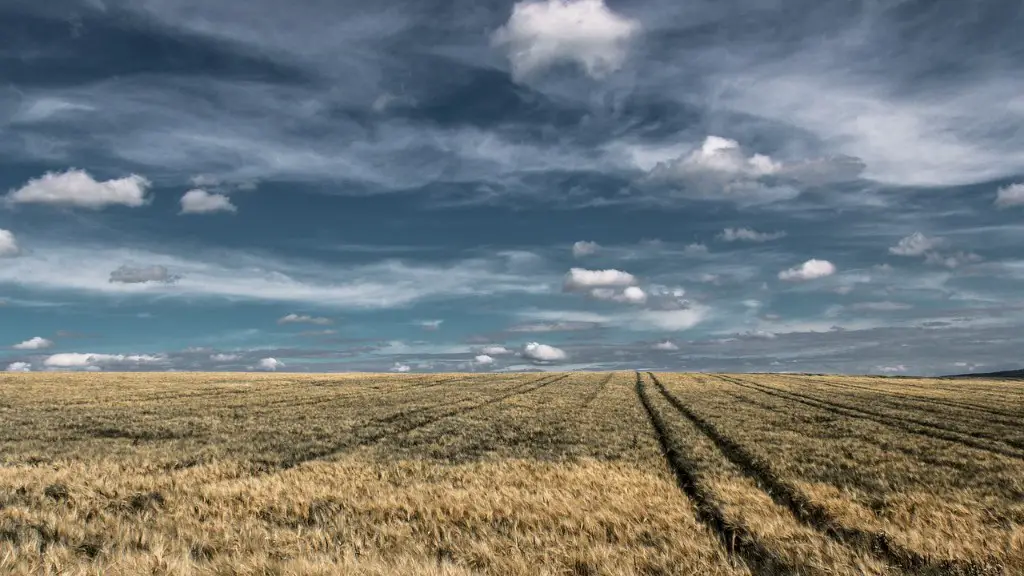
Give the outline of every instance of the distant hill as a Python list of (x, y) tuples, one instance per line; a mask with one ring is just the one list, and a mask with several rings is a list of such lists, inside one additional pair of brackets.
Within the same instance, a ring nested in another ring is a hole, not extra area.
[(1004, 379), (1024, 379), (1024, 369), (1019, 369), (1015, 370), (1011, 370), (994, 372), (962, 374), (946, 376), (943, 378), (981, 378)]

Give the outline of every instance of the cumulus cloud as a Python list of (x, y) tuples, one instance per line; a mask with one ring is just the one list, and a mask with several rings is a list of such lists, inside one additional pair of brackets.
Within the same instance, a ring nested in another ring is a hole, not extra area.
[(205, 214), (219, 212), (236, 212), (237, 208), (225, 194), (211, 193), (201, 189), (194, 189), (188, 191), (181, 197), (180, 201), (181, 207), (180, 214)]
[(761, 232), (748, 228), (725, 228), (718, 237), (727, 242), (738, 242), (742, 241), (759, 243), (766, 242), (782, 238), (786, 236), (786, 232), (781, 231), (768, 233), (769, 232)]
[(324, 317), (316, 317), (308, 315), (303, 315), (292, 313), (290, 313), (278, 319), (277, 323), (281, 325), (288, 324), (298, 324), (302, 323), (318, 325), (329, 325), (334, 323), (332, 319)]
[(477, 364), (484, 365), (489, 365), (495, 362), (494, 358), (486, 354), (483, 354), (475, 356), (474, 360)]
[(906, 365), (899, 364), (901, 365), (889, 366), (879, 366), (876, 368), (879, 372), (884, 373), (903, 373), (907, 371)]
[(799, 266), (778, 272), (778, 279), (785, 281), (806, 281), (825, 277), (833, 275), (836, 271), (835, 266), (830, 262), (826, 260), (810, 259)]
[(217, 353), (210, 356), (210, 360), (217, 362), (229, 362), (234, 361), (240, 359), (240, 355), (235, 354), (221, 353)]
[(285, 366), (284, 363), (272, 357), (269, 357), (260, 359), (258, 363), (258, 367), (263, 370), (272, 371), (276, 371), (277, 369)]
[(166, 359), (162, 356), (150, 355), (131, 355), (84, 353), (59, 353), (50, 356), (44, 360), (44, 365), (49, 368), (66, 368), (97, 369), (101, 366), (113, 364), (149, 364), (162, 362)]
[(680, 349), (676, 344), (671, 341), (666, 340), (661, 342), (656, 343), (653, 347), (653, 349), (661, 351), (676, 351)]
[(639, 22), (619, 15), (609, 9), (602, 0), (525, 0), (514, 4), (509, 20), (491, 36), (493, 44), (505, 51), (510, 61), (513, 79), (520, 82), (556, 64), (571, 63), (579, 65), (592, 78), (601, 78), (621, 68), (626, 59), (629, 41), (642, 30)]
[(522, 356), (531, 360), (539, 362), (553, 362), (563, 360), (567, 358), (566, 352), (558, 348), (548, 345), (535, 342), (530, 342), (523, 346)]
[(707, 317), (709, 310), (706, 306), (690, 305), (686, 308), (671, 310), (644, 310), (620, 317), (619, 322), (623, 327), (632, 330), (648, 330), (652, 329), (669, 332), (684, 331), (692, 328), (701, 323)]
[(572, 247), (572, 253), (574, 257), (578, 258), (596, 253), (601, 248), (596, 242), (588, 241), (576, 241)]
[(503, 346), (498, 345), (484, 346), (480, 351), (484, 355), (492, 356), (510, 354), (512, 351)]
[(919, 232), (916, 232), (901, 239), (896, 245), (889, 248), (889, 253), (900, 256), (921, 256), (941, 246), (945, 243), (943, 239), (934, 237), (928, 237)]
[(843, 157), (818, 159), (787, 164), (760, 153), (748, 154), (736, 140), (709, 134), (699, 147), (679, 157), (658, 162), (649, 171), (652, 178), (679, 184), (683, 195), (696, 198), (730, 200), (743, 204), (755, 204), (792, 199), (800, 194), (801, 187), (854, 179), (863, 169), (863, 164), (851, 158)]
[(589, 291), (589, 295), (595, 299), (637, 304), (641, 304), (647, 302), (647, 293), (642, 289), (636, 286), (630, 286), (620, 291), (610, 288), (594, 288)]
[(398, 362), (397, 361), (389, 371), (403, 373), (410, 372), (411, 368), (409, 365)]
[(1001, 208), (1006, 208), (1024, 205), (1024, 183), (1015, 183), (999, 188), (997, 192), (997, 196), (995, 201), (995, 205)]
[(7, 366), (6, 371), (9, 372), (31, 372), (31, 364), (24, 362), (13, 362)]
[(151, 184), (146, 178), (135, 174), (122, 178), (103, 181), (97, 181), (84, 170), (72, 169), (62, 173), (48, 172), (41, 177), (29, 180), (24, 186), (7, 194), (6, 198), (7, 202), (17, 204), (42, 204), (93, 209), (98, 209), (117, 205), (131, 207), (140, 207), (149, 202), (146, 193)]
[(564, 286), (565, 291), (583, 291), (595, 288), (618, 287), (630, 286), (636, 284), (636, 279), (633, 275), (623, 271), (613, 269), (601, 270), (590, 270), (579, 268), (571, 268), (565, 277)]
[(50, 340), (36, 336), (11, 347), (18, 350), (39, 350), (48, 348), (52, 346), (53, 342)]
[(0, 257), (13, 257), (18, 255), (22, 252), (13, 233), (4, 229), (0, 229)]
[(158, 265), (140, 267), (136, 267), (128, 265), (123, 265), (110, 273), (109, 283), (138, 284), (151, 282), (160, 283), (171, 283), (181, 278), (170, 273), (166, 267)]

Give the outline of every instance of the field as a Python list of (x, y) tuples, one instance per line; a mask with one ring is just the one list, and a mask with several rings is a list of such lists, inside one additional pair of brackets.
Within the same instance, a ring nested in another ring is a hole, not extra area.
[(750, 575), (947, 575), (1024, 575), (1024, 383), (1007, 381), (895, 379), (827, 376), (674, 374), (621, 372), (487, 375), (103, 374), (0, 374), (0, 574), (124, 575), (149, 574)]

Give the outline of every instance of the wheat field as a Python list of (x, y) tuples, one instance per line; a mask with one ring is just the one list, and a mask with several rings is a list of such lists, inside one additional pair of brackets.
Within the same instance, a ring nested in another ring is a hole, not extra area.
[(0, 575), (256, 574), (733, 575), (955, 575), (1024, 575), (1024, 385), (1013, 381), (897, 379), (867, 377), (618, 373), (373, 375), (32, 373), (0, 375)]

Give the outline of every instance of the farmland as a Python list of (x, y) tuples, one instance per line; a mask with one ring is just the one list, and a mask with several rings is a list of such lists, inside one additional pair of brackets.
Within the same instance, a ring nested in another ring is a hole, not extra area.
[(306, 375), (292, 374), (5, 374), (0, 377), (0, 574), (474, 574), (945, 575), (1024, 574), (1024, 384), (1013, 381), (897, 379), (864, 377), (616, 372), (606, 373)]

